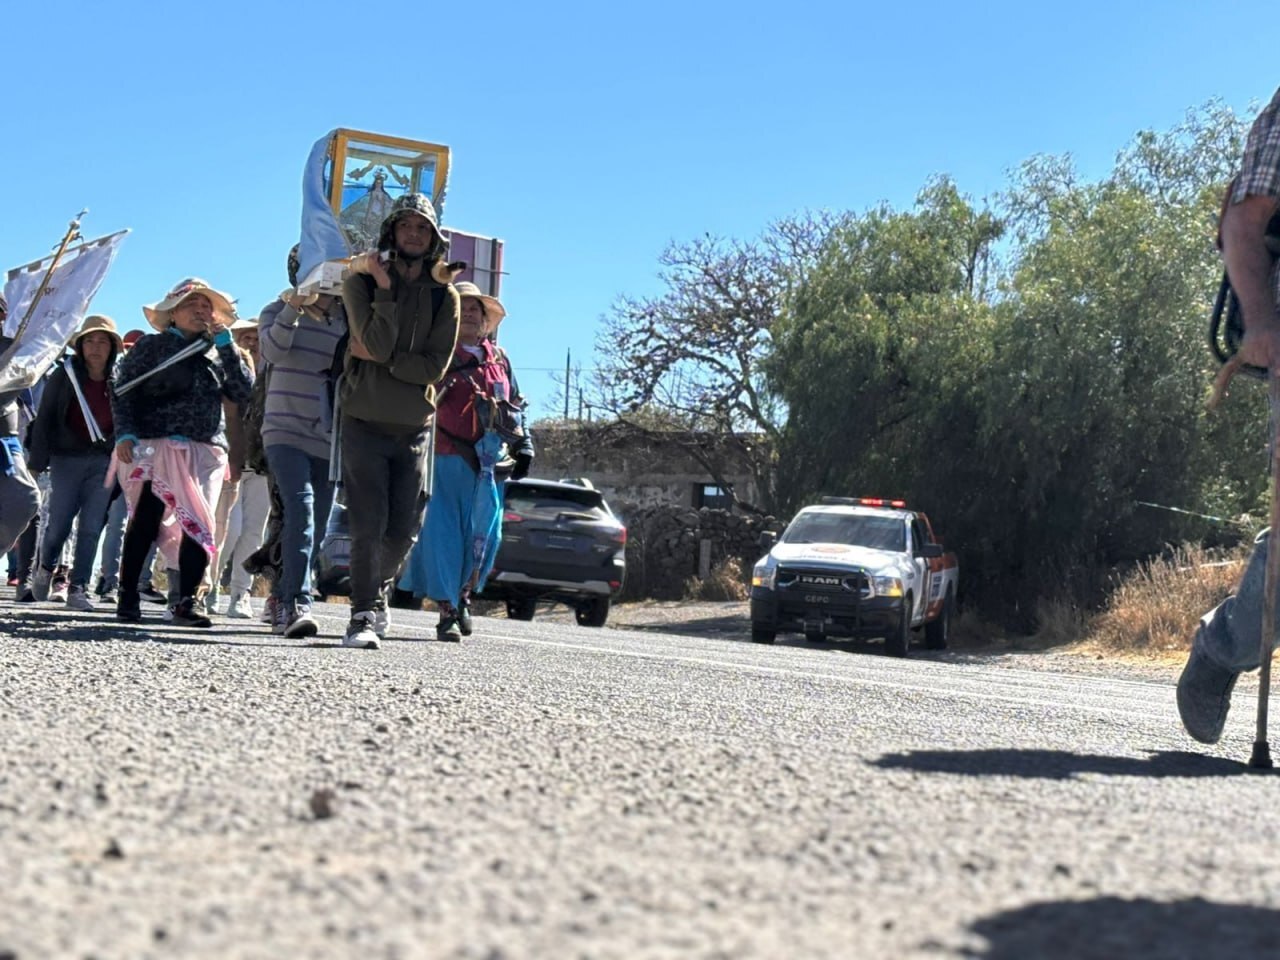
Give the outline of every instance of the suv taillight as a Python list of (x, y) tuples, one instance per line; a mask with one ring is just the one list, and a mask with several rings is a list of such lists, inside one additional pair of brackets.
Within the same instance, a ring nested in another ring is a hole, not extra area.
[(524, 518), (519, 514), (513, 511), (508, 510), (503, 512), (503, 523), (519, 523), (524, 522)]
[(621, 545), (625, 545), (627, 541), (627, 530), (625, 526), (619, 526), (615, 531), (611, 532), (610, 537), (611, 540)]

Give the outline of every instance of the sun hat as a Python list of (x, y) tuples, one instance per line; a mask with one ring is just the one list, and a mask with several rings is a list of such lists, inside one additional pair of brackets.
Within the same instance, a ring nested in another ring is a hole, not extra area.
[(240, 331), (248, 329), (258, 329), (258, 318), (254, 317), (250, 318), (242, 318), (237, 316), (229, 329), (234, 333)]
[(443, 254), (445, 243), (439, 229), (437, 214), (429, 197), (420, 193), (410, 193), (401, 196), (394, 201), (390, 211), (382, 222), (377, 247), (381, 250), (392, 249), (394, 237), (394, 225), (396, 221), (410, 214), (417, 214), (428, 220), (432, 227), (435, 237), (427, 257), (435, 258)]
[(111, 318), (104, 315), (90, 315), (84, 321), (81, 327), (72, 337), (70, 343), (74, 349), (84, 337), (91, 333), (98, 332), (106, 333), (114, 343), (115, 349), (118, 353), (123, 347), (123, 341), (117, 330), (115, 323)]
[(164, 298), (153, 305), (143, 307), (143, 312), (151, 326), (159, 331), (166, 331), (172, 324), (171, 311), (192, 295), (201, 294), (207, 297), (212, 305), (215, 322), (224, 327), (230, 327), (237, 317), (230, 297), (214, 289), (204, 280), (197, 278), (186, 278), (178, 283)]
[(454, 284), (456, 290), (460, 298), (470, 297), (479, 300), (484, 308), (486, 318), (490, 325), (490, 332), (496, 329), (498, 325), (506, 315), (506, 310), (497, 298), (486, 294), (474, 283), (467, 281), (461, 281)]

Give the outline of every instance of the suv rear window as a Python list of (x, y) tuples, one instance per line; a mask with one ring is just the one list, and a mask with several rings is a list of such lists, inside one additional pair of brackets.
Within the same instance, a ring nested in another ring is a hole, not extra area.
[(507, 509), (523, 514), (536, 512), (541, 513), (586, 513), (602, 519), (609, 517), (600, 491), (583, 488), (579, 490), (563, 489), (550, 490), (523, 486), (516, 483), (508, 483), (505, 493), (505, 505)]

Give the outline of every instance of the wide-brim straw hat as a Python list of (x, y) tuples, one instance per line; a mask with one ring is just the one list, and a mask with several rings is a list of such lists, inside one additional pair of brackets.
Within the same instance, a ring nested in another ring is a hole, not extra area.
[(113, 320), (105, 315), (90, 315), (84, 321), (82, 325), (71, 338), (71, 345), (74, 349), (84, 337), (91, 333), (98, 332), (106, 333), (112, 340), (117, 353), (123, 349), (123, 341)]
[(167, 330), (172, 324), (171, 311), (184, 301), (194, 295), (201, 294), (207, 297), (211, 304), (215, 320), (221, 327), (230, 327), (237, 319), (232, 300), (229, 296), (213, 288), (205, 281), (198, 278), (187, 278), (178, 283), (164, 298), (153, 305), (143, 307), (143, 312), (151, 326), (159, 331)]
[(489, 325), (489, 332), (494, 331), (506, 315), (506, 310), (497, 298), (484, 293), (476, 284), (468, 281), (464, 281), (453, 284), (460, 298), (472, 297), (480, 301), (484, 307), (486, 319)]
[(233, 334), (239, 331), (250, 329), (258, 329), (258, 318), (254, 317), (250, 318), (242, 318), (237, 316), (230, 328)]

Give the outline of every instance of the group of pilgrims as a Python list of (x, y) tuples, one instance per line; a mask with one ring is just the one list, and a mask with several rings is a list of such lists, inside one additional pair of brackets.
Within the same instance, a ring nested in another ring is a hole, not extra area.
[[(299, 292), (297, 246), (288, 255), (289, 287), (254, 319), (239, 318), (232, 298), (202, 279), (186, 278), (143, 312), (151, 330), (121, 334), (110, 316), (90, 315), (68, 343), (69, 353), (31, 390), (0, 396), (0, 551), (9, 554), (9, 580), (20, 603), (60, 602), (77, 611), (111, 610), (120, 621), (142, 623), (149, 608), (174, 626), (207, 631), (214, 616), (265, 623), (285, 638), (315, 637), (313, 580), (321, 541), (336, 499), (350, 529), (349, 618), (341, 644), (375, 650), (388, 632), (393, 594), (430, 599), (439, 613), (435, 637), (452, 642), (472, 633), (471, 604), (489, 574), (501, 535), (501, 510), (476, 509), (497, 499), (502, 479), (526, 476), (534, 452), (515, 375), (495, 336), (506, 312), (500, 301), (458, 277), (465, 265), (449, 262), (430, 198), (409, 193), (399, 198), (382, 224), (376, 250), (354, 258), (339, 296)], [(254, 610), (254, 578), (270, 583), (270, 594)]]

